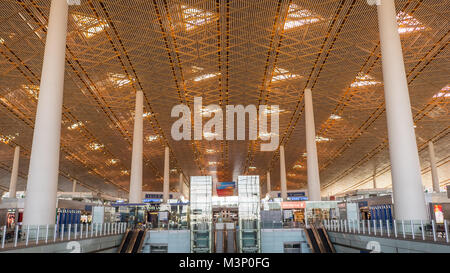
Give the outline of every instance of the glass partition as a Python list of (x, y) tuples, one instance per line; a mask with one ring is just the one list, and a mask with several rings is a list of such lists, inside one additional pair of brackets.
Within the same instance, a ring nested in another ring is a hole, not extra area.
[(259, 176), (239, 176), (238, 179), (239, 212), (239, 242), (240, 252), (245, 253), (260, 253), (260, 191)]
[(195, 177), (191, 177), (190, 186), (190, 217), (191, 239), (191, 253), (210, 253), (212, 248), (212, 242), (211, 238), (212, 232), (212, 176), (197, 176)]

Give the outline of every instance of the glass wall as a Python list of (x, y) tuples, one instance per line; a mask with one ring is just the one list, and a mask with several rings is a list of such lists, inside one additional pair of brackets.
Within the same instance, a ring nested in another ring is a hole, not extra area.
[(260, 253), (260, 187), (259, 176), (238, 176), (239, 216), (239, 245), (241, 253)]
[(212, 242), (211, 238), (212, 234), (212, 176), (193, 176), (190, 180), (190, 217), (191, 239), (191, 253), (210, 253), (212, 248)]

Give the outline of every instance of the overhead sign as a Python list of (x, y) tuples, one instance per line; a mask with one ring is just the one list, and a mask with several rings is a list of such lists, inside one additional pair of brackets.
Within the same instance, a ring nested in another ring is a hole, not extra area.
[(281, 204), (281, 208), (284, 209), (305, 209), (306, 207), (306, 202), (282, 202)]
[(236, 185), (236, 183), (234, 182), (218, 182), (216, 187), (217, 191), (217, 195), (222, 197), (225, 196), (233, 196)]

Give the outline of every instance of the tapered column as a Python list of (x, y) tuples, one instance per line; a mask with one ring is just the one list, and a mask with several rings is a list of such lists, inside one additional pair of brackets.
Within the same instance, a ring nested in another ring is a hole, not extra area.
[(36, 115), (30, 161), (24, 212), (24, 219), (23, 224), (37, 224), (41, 225), (48, 224), (54, 224), (56, 216), (56, 205), (60, 148), (60, 134), (64, 83), (65, 55), (68, 13), (68, 1), (52, 0), (51, 5), (42, 71), (39, 96)]
[(179, 177), (179, 187), (180, 199), (183, 194), (183, 185), (184, 183), (183, 174), (184, 173), (180, 172)]
[(163, 203), (167, 203), (167, 202), (169, 198), (169, 188), (170, 184), (169, 165), (169, 151), (170, 153), (169, 147), (166, 146), (165, 149), (164, 168), (164, 172), (163, 191)]
[(19, 167), (20, 153), (20, 146), (16, 146), (14, 152), (13, 166), (12, 169), (10, 181), (9, 194), (9, 198), (16, 198), (16, 189), (18, 178)]
[(72, 192), (76, 192), (76, 189), (77, 183), (75, 179), (73, 182), (72, 188)]
[(436, 160), (435, 156), (434, 145), (432, 141), (428, 142), (430, 161), (431, 167), (431, 171), (432, 181), (433, 191), (439, 193), (440, 191), (440, 186), (437, 168)]
[(267, 177), (266, 175), (267, 182), (266, 180), (267, 191), (267, 195), (269, 195), (271, 191), (271, 184), (270, 171), (267, 171)]
[(387, 122), (393, 191), (395, 215), (396, 219), (401, 220), (426, 220), (427, 216), (417, 147), (410, 102), (407, 80), (405, 70), (400, 38), (398, 30), (394, 0), (381, 0), (377, 6), (382, 58), (382, 63)]
[(320, 182), (318, 160), (316, 142), (315, 124), (314, 117), (312, 94), (311, 89), (305, 89), (304, 95), (305, 105), (305, 116), (306, 138), (307, 162), (307, 173), (308, 195), (308, 201), (321, 201)]
[(136, 94), (135, 118), (134, 123), (133, 144), (132, 155), (132, 160), (130, 180), (130, 184), (129, 203), (142, 203), (142, 192), (143, 170), (143, 92), (139, 90)]
[(286, 176), (285, 157), (285, 151), (284, 146), (280, 145), (280, 174), (281, 192), (281, 197), (284, 201), (287, 200), (287, 183)]

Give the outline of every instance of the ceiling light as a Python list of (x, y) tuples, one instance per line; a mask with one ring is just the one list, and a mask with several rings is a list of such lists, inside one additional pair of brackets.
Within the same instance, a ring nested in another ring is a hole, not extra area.
[(121, 175), (129, 175), (129, 171), (127, 170), (122, 170), (121, 173)]
[(285, 112), (285, 110), (281, 109), (274, 108), (273, 110), (270, 106), (268, 107), (266, 107), (263, 112), (265, 115), (269, 115), (277, 113), (279, 114)]
[(289, 9), (284, 28), (286, 30), (302, 26), (309, 24), (312, 24), (323, 20), (323, 18), (309, 10), (301, 8), (301, 7), (295, 4), (290, 4)]
[(329, 118), (329, 119), (334, 120), (338, 120), (342, 119), (342, 117), (338, 115), (334, 114), (332, 114)]
[(299, 169), (303, 168), (303, 166), (299, 164), (297, 164), (292, 167), (295, 169)]
[(208, 162), (208, 165), (213, 166), (218, 165), (218, 162)]
[(108, 73), (108, 78), (111, 83), (117, 88), (122, 87), (129, 85), (133, 82), (136, 81), (134, 80), (136, 79), (127, 77), (127, 75), (116, 73)]
[(157, 135), (151, 135), (147, 137), (146, 140), (150, 142), (151, 142), (155, 141), (159, 139), (159, 136)]
[(88, 143), (88, 148), (91, 150), (100, 150), (105, 147), (104, 146), (103, 144), (94, 143), (90, 143), (89, 145)]
[(218, 152), (217, 151), (213, 149), (208, 149), (207, 148), (206, 153), (211, 154)]
[(117, 164), (119, 160), (117, 159), (111, 159), (107, 161), (108, 166), (109, 165), (113, 165)]
[(371, 86), (380, 84), (380, 82), (376, 81), (369, 75), (361, 73), (358, 73), (355, 80), (354, 81), (351, 85), (351, 87), (355, 88), (358, 87)]
[(274, 74), (272, 78), (272, 82), (276, 82), (281, 81), (294, 79), (298, 78), (302, 78), (300, 75), (291, 73), (287, 70), (282, 68), (276, 67), (274, 71)]
[(442, 89), (441, 90), (441, 91), (433, 96), (433, 98), (439, 98), (443, 97), (445, 98), (450, 97), (450, 84), (448, 85)]
[(398, 28), (398, 32), (401, 34), (414, 32), (419, 31), (427, 29), (426, 28), (422, 23), (412, 16), (402, 11), (400, 12), (399, 12), (397, 16)]
[(145, 118), (153, 116), (153, 113), (149, 112), (145, 112), (144, 114), (143, 112), (143, 118)]
[(10, 135), (4, 136), (5, 135), (0, 135), (0, 142), (5, 144), (9, 144), (11, 141), (15, 139), (15, 137)]
[(249, 169), (252, 170), (256, 170), (257, 168), (253, 166), (250, 166)]
[(105, 30), (109, 26), (107, 22), (105, 20), (101, 20), (91, 17), (79, 14), (72, 14), (73, 20), (74, 18), (75, 23), (83, 35), (87, 38), (91, 38)]
[(320, 136), (317, 136), (316, 138), (316, 142), (328, 142), (332, 140), (329, 138), (324, 137)]
[(215, 19), (214, 13), (186, 6), (187, 5), (181, 5), (181, 11), (185, 28), (188, 31), (192, 30), (198, 27), (199, 26), (207, 24), (211, 22)]
[(216, 77), (217, 76), (221, 75), (221, 73), (207, 73), (209, 74), (204, 74), (200, 76), (194, 78), (193, 81), (197, 82), (212, 78)]
[(191, 69), (192, 73), (196, 73), (204, 70), (204, 68), (196, 66), (191, 66)]
[(83, 122), (80, 121), (80, 122), (75, 123), (67, 127), (67, 129), (72, 130), (74, 130), (84, 125)]
[(31, 85), (22, 85), (22, 88), (31, 96), (36, 99), (38, 99), (39, 90), (39, 86), (30, 84)]

